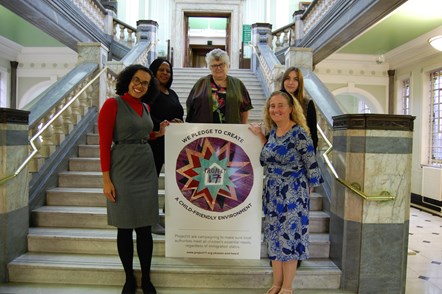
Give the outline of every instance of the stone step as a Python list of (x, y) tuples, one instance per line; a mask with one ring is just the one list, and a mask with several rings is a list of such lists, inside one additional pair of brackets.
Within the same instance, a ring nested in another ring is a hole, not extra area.
[[(251, 113), (262, 113), (262, 109), (265, 104), (266, 98), (262, 92), (263, 91), (249, 91), (249, 94), (251, 98), (252, 104), (254, 108), (249, 112)], [(186, 105), (187, 98), (190, 92), (190, 89), (177, 89), (176, 92), (179, 98), (180, 103), (182, 104), (183, 108), (186, 113), (186, 108), (185, 103)]]
[[(227, 293), (231, 293), (230, 289), (266, 289), (270, 287), (272, 282), (271, 270), (268, 259), (252, 260), (212, 259), (166, 258), (154, 256), (152, 262), (151, 278), (154, 285), (160, 288), (165, 287), (196, 289), (208, 288), (215, 289), (225, 289)], [(9, 278), (10, 282), (19, 283), (47, 283), (60, 284), (122, 286), (124, 282), (124, 273), (118, 256), (108, 255), (51, 254), (37, 253), (27, 253), (17, 258), (8, 264)], [(339, 289), (341, 272), (334, 263), (327, 259), (310, 259), (303, 262), (297, 273), (293, 283), (293, 289)], [(140, 279), (140, 268), (137, 258), (133, 258), (138, 282)]]
[[(46, 197), (47, 205), (52, 206), (85, 206), (102, 207), (106, 206), (106, 199), (102, 192), (102, 188), (79, 188), (61, 187), (51, 188), (52, 189), (47, 190)], [(311, 198), (310, 206), (310, 210), (315, 211), (322, 211), (322, 196), (317, 193), (312, 193)], [(158, 189), (159, 205), (160, 208), (164, 207), (165, 195), (165, 189)]]
[(78, 157), (95, 158), (99, 158), (100, 155), (99, 150), (99, 145), (94, 145), (80, 144), (78, 147)]
[[(260, 91), (249, 91), (249, 94), (251, 98), (252, 104), (254, 108), (250, 111), (250, 113), (261, 112), (262, 114), (262, 109), (265, 104), (266, 98), (262, 92)], [(179, 100), (186, 114), (186, 103), (188, 96), (190, 92), (190, 89), (177, 89), (176, 92), (179, 98)]]
[(95, 228), (108, 229), (112, 227), (107, 224), (107, 219), (106, 208), (102, 207), (76, 207), (68, 206), (70, 207), (62, 206), (43, 206), (32, 211), (31, 216), (31, 222), (34, 227), (48, 227), (71, 228)]
[[(67, 228), (30, 228), (28, 236), (28, 252), (43, 253), (89, 254), (94, 254), (117, 255), (116, 238), (117, 231), (115, 228), (109, 229), (89, 229)], [(330, 246), (329, 235), (327, 234), (312, 233), (310, 236), (310, 255), (312, 259), (325, 258), (329, 257)], [(165, 236), (153, 234), (154, 243), (153, 256), (165, 256)], [(262, 242), (261, 247), (261, 259), (267, 257), (266, 245)], [(134, 240), (136, 239), (134, 233)]]
[[(178, 93), (179, 92), (187, 92), (187, 96), (186, 94), (185, 97), (178, 95), (180, 98), (187, 98), (187, 97), (194, 85), (187, 80), (182, 80), (184, 81), (174, 81), (174, 83), (173, 90)], [(252, 80), (246, 81), (244, 83), (249, 93), (254, 93), (258, 95), (260, 94), (263, 95), (263, 93), (261, 85), (259, 81), (255, 79), (256, 80)]]
[[(102, 188), (79, 188), (59, 187), (49, 189), (46, 193), (46, 197), (47, 205), (52, 206), (83, 206), (102, 207), (106, 207), (106, 199), (102, 192)], [(164, 189), (158, 189), (159, 205), (160, 208), (164, 207)]]
[[(103, 188), (102, 177), (102, 173), (97, 171), (63, 171), (58, 174), (58, 187), (83, 188)], [(164, 188), (164, 175), (162, 172), (158, 180), (158, 184), (160, 189)]]
[[(54, 192), (59, 192), (63, 191), (62, 188), (102, 188), (102, 173), (98, 171), (66, 171), (59, 173), (59, 189), (50, 189), (51, 193)], [(311, 210), (322, 210), (322, 196), (314, 192), (311, 197)], [(165, 193), (160, 190), (164, 190), (165, 184), (165, 174), (161, 172), (158, 180), (159, 194), (160, 195)], [(80, 192), (82, 190), (68, 189), (64, 192)], [(82, 192), (89, 192), (93, 191), (98, 193), (98, 190), (86, 190)], [(82, 196), (87, 197), (87, 194)]]
[[(255, 100), (262, 99), (263, 96), (264, 97), (263, 91), (259, 82), (257, 81), (252, 81), (254, 82), (249, 82), (245, 85), (251, 97), (253, 103)], [(175, 85), (173, 89), (178, 95), (180, 99), (180, 101), (185, 102), (193, 86), (187, 81), (182, 83), (180, 82)], [(174, 84), (176, 84), (175, 81)]]
[(103, 184), (102, 183), (102, 172), (82, 171), (65, 171), (58, 174), (58, 187), (67, 187), (90, 188), (102, 188)]
[(57, 187), (46, 190), (46, 204), (49, 206), (75, 206), (98, 207), (106, 207), (106, 199), (102, 192), (102, 188), (82, 188)]
[[(210, 73), (208, 72), (201, 72), (201, 74), (196, 73), (192, 73), (192, 76), (187, 73), (177, 73), (176, 75), (174, 71), (174, 78), (172, 86), (172, 88), (176, 88), (179, 85), (193, 86), (195, 82), (199, 80), (201, 78), (206, 76)], [(244, 84), (251, 83), (260, 83), (256, 75), (249, 73), (251, 74), (237, 73), (233, 73), (229, 72), (228, 75), (240, 79)]]
[[(4, 283), (0, 285), (0, 293), (29, 294), (81, 294), (85, 293), (92, 294), (120, 294), (122, 286), (106, 286), (84, 285), (68, 285), (33, 283)], [(190, 289), (163, 287), (156, 287), (159, 294), (226, 294), (226, 289), (212, 289), (210, 288)], [(295, 294), (356, 294), (352, 292), (336, 289), (297, 289)], [(264, 293), (269, 289), (232, 289), (228, 289), (228, 293), (243, 294), (260, 294)], [(137, 294), (142, 294), (141, 289), (138, 289)]]
[[(251, 98), (253, 106), (256, 107), (257, 105), (262, 107), (265, 103), (266, 98), (262, 90), (258, 86), (256, 87), (247, 87), (247, 89)], [(180, 87), (174, 89), (177, 94), (182, 105), (185, 110), (185, 104), (187, 100), (189, 94), (191, 90), (191, 87)]]
[[(174, 82), (176, 78), (177, 79), (188, 77), (188, 78), (193, 80), (194, 79), (196, 80), (202, 77), (206, 76), (210, 74), (210, 70), (206, 68), (177, 69), (177, 71), (174, 67)], [(227, 73), (228, 75), (240, 78), (251, 77), (256, 79), (257, 78), (255, 74), (250, 70), (243, 70), (229, 69)]]
[[(29, 229), (28, 240), (28, 248), (29, 252), (40, 253), (54, 253), (77, 254), (91, 254), (118, 255), (116, 243), (117, 230), (113, 227), (106, 229), (51, 228), (34, 227)], [(153, 252), (153, 256), (165, 256), (164, 236), (157, 235), (153, 234), (154, 245)]]
[[(98, 157), (74, 157), (69, 159), (69, 171), (93, 171), (97, 172), (101, 171), (100, 160)], [(97, 145), (87, 145), (90, 146), (99, 146)]]
[(99, 138), (98, 129), (97, 132), (92, 133), (88, 133), (86, 139), (86, 144), (89, 145), (99, 145)]
[[(32, 211), (31, 216), (31, 220), (34, 227), (82, 228), (91, 228), (106, 229), (111, 227), (107, 224), (106, 207), (90, 207), (68, 206), (43, 206)], [(310, 233), (329, 233), (329, 216), (326, 212), (320, 211), (309, 211), (310, 222), (309, 229)], [(160, 223), (164, 225), (164, 214), (160, 212)]]
[[(210, 74), (210, 70), (207, 68), (175, 68), (173, 69), (174, 73), (174, 78), (175, 80), (175, 76), (186, 75), (191, 77), (198, 78), (202, 76)], [(230, 75), (236, 75), (234, 76), (241, 75), (248, 76), (250, 75), (255, 76), (255, 75), (252, 70), (248, 69), (234, 69), (230, 68), (228, 71), (229, 76)]]

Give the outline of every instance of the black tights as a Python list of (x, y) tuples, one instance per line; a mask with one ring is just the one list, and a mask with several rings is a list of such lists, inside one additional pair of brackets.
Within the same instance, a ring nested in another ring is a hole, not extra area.
[[(136, 236), (137, 250), (140, 263), (141, 267), (142, 277), (142, 281), (145, 282), (150, 281), (150, 271), (152, 258), (153, 246), (153, 241), (151, 233), (151, 226), (145, 226), (147, 227), (135, 228)], [(124, 229), (118, 228), (117, 239), (117, 245), (119, 256), (121, 260), (127, 279), (133, 278), (133, 257), (134, 253), (133, 238), (133, 229)]]

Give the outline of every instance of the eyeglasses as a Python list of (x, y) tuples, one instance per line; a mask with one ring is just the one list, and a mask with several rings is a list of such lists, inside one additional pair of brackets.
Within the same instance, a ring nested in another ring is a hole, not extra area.
[(223, 69), (225, 65), (225, 63), (222, 63), (218, 64), (213, 64), (209, 66), (213, 69)]
[(134, 86), (138, 86), (141, 85), (142, 87), (146, 89), (148, 88), (150, 83), (148, 82), (150, 81), (143, 81), (143, 82), (137, 77), (133, 77), (131, 81), (136, 85)]

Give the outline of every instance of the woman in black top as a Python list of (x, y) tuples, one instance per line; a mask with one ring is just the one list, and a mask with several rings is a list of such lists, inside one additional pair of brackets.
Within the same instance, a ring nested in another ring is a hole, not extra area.
[[(154, 125), (154, 130), (159, 130), (160, 122), (167, 120), (170, 122), (183, 122), (184, 110), (175, 91), (170, 88), (173, 81), (173, 71), (171, 63), (164, 59), (158, 58), (151, 63), (150, 68), (159, 83), (159, 88), (160, 92), (158, 96), (151, 101), (145, 101), (149, 104), (152, 118)], [(165, 154), (164, 137), (162, 137), (149, 142), (153, 151), (157, 173), (159, 176), (164, 163)]]
[[(160, 124), (162, 121), (166, 120), (170, 122), (181, 123), (183, 122), (184, 111), (177, 94), (170, 88), (173, 81), (173, 71), (171, 63), (164, 59), (158, 58), (151, 63), (150, 68), (158, 82), (159, 88), (159, 94), (154, 100), (144, 101), (150, 105), (150, 112), (154, 125), (154, 130), (159, 130)], [(159, 176), (165, 161), (165, 144), (164, 137), (160, 137), (155, 140), (148, 141), (152, 149), (154, 158), (157, 175)], [(156, 234), (165, 235), (165, 228), (159, 223), (152, 227), (152, 232)]]
[(318, 145), (317, 122), (316, 110), (314, 101), (305, 96), (304, 89), (304, 80), (303, 75), (300, 69), (295, 67), (290, 67), (286, 69), (283, 75), (281, 86), (281, 90), (286, 92), (290, 94), (297, 99), (303, 108), (303, 111), (306, 118), (307, 124), (310, 130), (310, 134), (312, 139), (315, 150), (315, 153)]

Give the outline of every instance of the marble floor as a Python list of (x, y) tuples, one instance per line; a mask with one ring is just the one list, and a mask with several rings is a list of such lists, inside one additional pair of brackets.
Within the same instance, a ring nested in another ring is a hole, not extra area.
[(442, 217), (436, 216), (424, 211), (415, 208), (411, 208), (410, 215), (409, 242), (409, 252), (407, 266), (407, 279), (406, 294), (442, 294)]
[[(410, 216), (409, 243), (409, 250), (407, 271), (406, 294), (442, 294), (442, 217), (436, 216), (421, 210), (411, 207)], [(96, 287), (74, 286), (19, 284), (0, 284), (0, 293), (5, 294), (75, 294), (83, 293), (96, 294), (114, 294), (121, 293), (121, 287)], [(158, 289), (158, 294), (200, 294), (204, 293), (217, 294), (231, 293), (246, 294), (265, 293), (265, 290), (249, 290), (231, 289), (227, 290), (223, 289), (213, 290), (207, 291), (207, 289), (195, 290), (171, 289)], [(296, 294), (342, 294), (350, 292), (324, 290), (320, 291), (310, 290), (296, 290)]]

